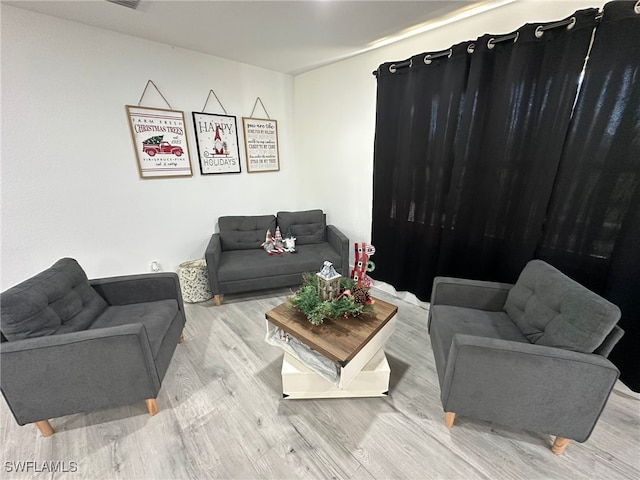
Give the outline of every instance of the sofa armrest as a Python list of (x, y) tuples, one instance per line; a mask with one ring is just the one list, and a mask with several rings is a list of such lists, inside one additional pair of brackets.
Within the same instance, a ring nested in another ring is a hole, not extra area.
[(445, 410), (480, 419), (572, 439), (582, 442), (589, 437), (604, 407), (619, 374), (618, 369), (608, 360), (599, 355), (575, 352), (552, 347), (459, 334), (453, 337), (441, 390), (442, 403)]
[(32, 338), (2, 343), (0, 347), (0, 384), (2, 392), (19, 425), (80, 412), (125, 405), (141, 400), (155, 398), (160, 388), (160, 382), (145, 328), (141, 323)]
[[(446, 305), (472, 308), (487, 311), (502, 311), (509, 292), (514, 284), (463, 279), (448, 277), (435, 277), (433, 284), (430, 302), (430, 306), (435, 305)], [(431, 315), (431, 308), (428, 315), (427, 327), (430, 331)]]
[(222, 250), (220, 237), (220, 233), (214, 233), (211, 238), (205, 252), (205, 258), (207, 266), (210, 287), (212, 294), (217, 295), (221, 293), (219, 287), (217, 272), (221, 259)]
[(502, 311), (504, 305), (508, 294), (514, 284), (483, 281), (445, 277), (435, 277), (433, 284), (430, 303), (434, 305), (448, 305), (479, 309), (487, 311)]
[(109, 305), (124, 305), (170, 299), (174, 299), (178, 301), (180, 311), (184, 311), (184, 308), (179, 281), (177, 274), (172, 272), (163, 272), (161, 273), (153, 273), (95, 279), (89, 281), (92, 287), (106, 300)]
[(348, 276), (350, 272), (349, 271), (349, 240), (335, 225), (326, 225), (326, 234), (327, 242), (340, 254), (341, 258), (340, 273), (344, 276)]

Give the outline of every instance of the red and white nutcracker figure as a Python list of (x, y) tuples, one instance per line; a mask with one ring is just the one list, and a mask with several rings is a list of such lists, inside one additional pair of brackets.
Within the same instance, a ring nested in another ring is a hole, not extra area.
[(351, 273), (351, 278), (358, 284), (367, 287), (371, 287), (371, 279), (367, 276), (367, 272), (371, 272), (375, 267), (374, 263), (368, 259), (375, 254), (375, 248), (373, 245), (369, 245), (363, 242), (363, 243), (354, 243), (355, 255), (355, 263)]

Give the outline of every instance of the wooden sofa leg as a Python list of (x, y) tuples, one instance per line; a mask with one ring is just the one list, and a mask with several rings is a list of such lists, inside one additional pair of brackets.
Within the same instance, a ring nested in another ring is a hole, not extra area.
[(185, 339), (184, 338), (184, 334), (181, 334), (179, 338), (178, 343), (180, 344), (184, 343)]
[(557, 436), (559, 437), (556, 437), (551, 449), (554, 454), (558, 455), (562, 454), (569, 443), (571, 439)]
[(42, 420), (44, 421), (39, 421), (35, 422), (35, 424), (38, 429), (45, 438), (54, 434), (54, 431), (50, 424), (48, 420)]
[(146, 399), (146, 404), (149, 414), (152, 416), (156, 415), (158, 411), (157, 405), (155, 399)]
[(215, 296), (214, 294), (214, 299), (216, 306), (220, 306), (221, 304), (220, 295), (216, 294)]
[(453, 412), (445, 412), (445, 426), (448, 428), (452, 428), (453, 426), (456, 414)]

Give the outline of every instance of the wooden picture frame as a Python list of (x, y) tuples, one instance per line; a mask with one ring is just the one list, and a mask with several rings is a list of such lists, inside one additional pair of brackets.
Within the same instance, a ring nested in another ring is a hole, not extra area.
[(237, 121), (235, 116), (197, 112), (192, 112), (193, 121), (199, 159), (200, 171), (202, 175), (212, 174), (241, 173), (241, 165), (238, 138)]
[(279, 149), (277, 129), (277, 120), (263, 119), (248, 117), (242, 117), (243, 125), (247, 171), (249, 173), (280, 171), (279, 156)]
[(139, 174), (142, 179), (193, 176), (192, 172), (184, 112), (157, 108), (126, 105), (126, 109), (133, 143), (138, 163)]

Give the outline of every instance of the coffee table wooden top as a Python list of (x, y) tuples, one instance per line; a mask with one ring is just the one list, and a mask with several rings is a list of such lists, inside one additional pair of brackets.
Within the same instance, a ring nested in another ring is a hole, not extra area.
[(312, 325), (304, 315), (293, 307), (288, 301), (278, 306), (266, 313), (266, 319), (271, 323), (279, 327), (312, 349), (317, 351), (334, 362), (344, 366), (356, 355), (397, 312), (397, 306), (391, 304), (375, 298), (373, 314), (335, 320), (325, 319), (322, 325)]

